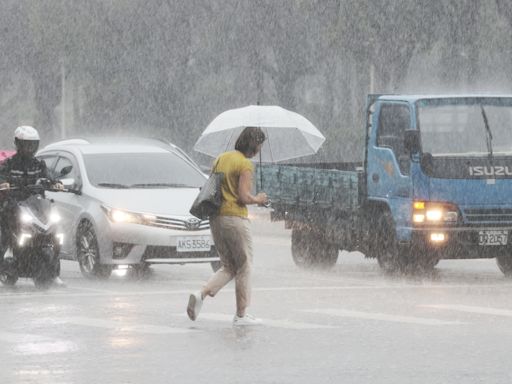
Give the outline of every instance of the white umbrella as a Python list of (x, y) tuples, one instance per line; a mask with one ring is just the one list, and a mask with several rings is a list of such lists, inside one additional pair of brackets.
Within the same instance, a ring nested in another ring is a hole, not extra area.
[(226, 111), (217, 116), (207, 127), (194, 146), (195, 150), (210, 156), (216, 157), (223, 152), (234, 149), (235, 143), (241, 131), (248, 126), (261, 127), (267, 138), (261, 149), (261, 162), (277, 162), (313, 154), (317, 152), (325, 138), (317, 128), (307, 119), (299, 114), (277, 106), (250, 105), (246, 107)]

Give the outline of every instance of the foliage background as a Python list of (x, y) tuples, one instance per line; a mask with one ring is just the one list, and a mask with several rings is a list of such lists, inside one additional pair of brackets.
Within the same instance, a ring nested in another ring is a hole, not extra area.
[(202, 161), (206, 160), (191, 151), (193, 144), (208, 123), (223, 110), (258, 103), (280, 105), (305, 115), (326, 135), (327, 141), (315, 159), (321, 161), (356, 161), (362, 158), (364, 108), (367, 93), (510, 93), (512, 48), (512, 2), (504, 0), (245, 0), (1, 0), (0, 6), (0, 140), (3, 148), (12, 147), (12, 132), (18, 124), (32, 124), (39, 128), (46, 142), (63, 137), (124, 133), (167, 138)]

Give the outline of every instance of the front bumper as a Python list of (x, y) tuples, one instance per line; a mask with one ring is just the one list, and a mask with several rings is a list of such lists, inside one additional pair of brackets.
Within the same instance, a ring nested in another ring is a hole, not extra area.
[[(422, 251), (434, 254), (440, 259), (464, 259), (493, 258), (502, 252), (508, 252), (512, 253), (512, 227), (465, 227), (447, 228), (432, 227), (428, 228), (413, 228), (410, 243), (415, 251)], [(506, 231), (508, 235), (507, 245), (480, 245), (480, 231)], [(440, 235), (444, 235), (444, 240), (432, 241), (432, 234)]]
[[(123, 223), (121, 224), (109, 224), (109, 232), (105, 234), (101, 252), (102, 263), (124, 265), (145, 262), (152, 264), (175, 264), (198, 263), (208, 263), (220, 260), (214, 245), (210, 229), (191, 231), (167, 229), (136, 224)], [(178, 251), (178, 240), (185, 238), (209, 239), (211, 245), (210, 250), (196, 251), (192, 249), (185, 251)]]

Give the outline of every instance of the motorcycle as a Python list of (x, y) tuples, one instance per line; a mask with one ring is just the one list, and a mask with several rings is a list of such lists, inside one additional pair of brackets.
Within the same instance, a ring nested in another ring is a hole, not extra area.
[[(59, 252), (64, 240), (64, 234), (59, 231), (58, 225), (61, 218), (59, 214), (52, 206), (53, 201), (45, 198), (45, 190), (64, 191), (52, 189), (50, 181), (46, 179), (40, 179), (35, 185), (19, 187), (14, 186), (3, 190), (13, 205), (13, 218), (12, 233), (8, 234), (1, 233), (2, 236), (13, 236), (10, 242), (12, 251), (7, 254), (5, 248), (0, 255), (0, 282), (7, 286), (14, 286), (20, 277), (32, 278), (36, 287), (41, 288), (47, 288), (60, 273), (60, 265)], [(13, 195), (17, 193), (22, 193), (24, 198), (17, 200)]]

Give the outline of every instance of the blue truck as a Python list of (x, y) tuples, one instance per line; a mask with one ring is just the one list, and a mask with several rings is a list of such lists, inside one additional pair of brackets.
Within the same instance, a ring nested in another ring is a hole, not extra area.
[(331, 163), (288, 165), (262, 165), (257, 173), (273, 203), (272, 220), (284, 220), (287, 228), (292, 229), (291, 248), (294, 262), (301, 267), (331, 267), (337, 262), (339, 250), (358, 251), (377, 260), (383, 271), (394, 272), (411, 269), (429, 271), (442, 259), (496, 258), (500, 270), (507, 276), (512, 276), (512, 194), (512, 96), (459, 95), (455, 96), (423, 95), (368, 95), (363, 163)]

